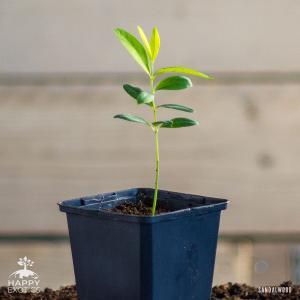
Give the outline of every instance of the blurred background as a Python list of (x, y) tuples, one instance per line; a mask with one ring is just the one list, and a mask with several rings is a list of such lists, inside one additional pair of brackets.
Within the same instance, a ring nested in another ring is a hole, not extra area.
[[(236, 0), (190, 1), (175, 0), (155, 1), (88, 0), (40, 1), (0, 0), (0, 7), (0, 285), (6, 285), (9, 274), (16, 270), (18, 258), (26, 255), (35, 262), (34, 271), (39, 274), (42, 286), (55, 288), (74, 281), (65, 215), (59, 212), (56, 203), (61, 200), (140, 186), (152, 187), (154, 178), (154, 145), (152, 133), (145, 127), (112, 119), (113, 115), (119, 113), (134, 113), (148, 117), (147, 107), (138, 107), (123, 91), (121, 85), (127, 83), (147, 86), (146, 76), (113, 36), (112, 28), (123, 27), (136, 34), (136, 25), (142, 25), (149, 35), (153, 25), (158, 26), (162, 41), (157, 66), (184, 65), (213, 75), (216, 79), (208, 82), (194, 77), (194, 89), (177, 92), (160, 93), (159, 103), (183, 103), (196, 109), (195, 118), (200, 120), (200, 127), (175, 130), (161, 130), (161, 188), (170, 190), (231, 199), (230, 207), (223, 213), (214, 280), (215, 284), (234, 281), (257, 285), (277, 284), (285, 280), (300, 282), (300, 62), (300, 2), (293, 0), (240, 1)], [(161, 118), (179, 114), (171, 111), (161, 111)]]

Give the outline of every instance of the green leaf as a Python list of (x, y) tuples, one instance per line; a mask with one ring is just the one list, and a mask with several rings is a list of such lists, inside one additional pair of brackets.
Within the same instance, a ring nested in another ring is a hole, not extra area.
[(148, 54), (150, 59), (152, 59), (152, 52), (150, 46), (150, 45), (146, 36), (146, 35), (143, 30), (140, 26), (137, 26), (138, 31), (140, 36), (142, 40), (146, 50)]
[(155, 76), (158, 76), (167, 73), (180, 73), (193, 75), (207, 79), (212, 79), (214, 78), (205, 74), (192, 69), (179, 66), (174, 66), (176, 67), (168, 67), (162, 68), (158, 70), (155, 72)]
[(193, 109), (182, 105), (174, 104), (164, 104), (162, 105), (157, 106), (159, 107), (173, 109), (182, 111), (191, 113), (195, 111)]
[(147, 122), (147, 121), (140, 117), (134, 115), (124, 114), (117, 114), (119, 115), (115, 115), (114, 118), (118, 118), (124, 120), (132, 122), (140, 123), (150, 126), (152, 125)]
[(199, 124), (198, 121), (186, 118), (175, 118), (170, 120), (164, 121), (160, 121), (152, 123), (153, 126), (165, 128), (176, 128), (187, 127), (197, 125)]
[(137, 103), (140, 104), (146, 104), (152, 102), (153, 102), (154, 98), (153, 94), (151, 94), (137, 87), (129, 85), (130, 84), (127, 84), (123, 85), (124, 90), (132, 97), (137, 100)]
[(157, 27), (154, 27), (152, 33), (152, 35), (150, 41), (150, 45), (152, 56), (152, 62), (154, 62), (159, 52), (160, 48), (160, 37), (158, 32)]
[(155, 89), (158, 90), (177, 90), (184, 89), (190, 87), (192, 87), (192, 83), (190, 79), (188, 77), (182, 76), (172, 76), (164, 79), (159, 82)]
[(141, 65), (144, 70), (149, 74), (150, 72), (149, 61), (145, 50), (142, 44), (137, 40), (135, 36), (134, 36), (128, 32), (120, 28), (116, 28), (118, 29), (114, 29), (114, 31), (117, 37), (123, 45), (127, 50), (131, 56), (135, 59), (137, 63)]

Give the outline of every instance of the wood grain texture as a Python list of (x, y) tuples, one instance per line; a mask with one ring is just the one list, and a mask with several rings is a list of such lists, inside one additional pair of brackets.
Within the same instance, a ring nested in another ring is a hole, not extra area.
[(123, 27), (137, 35), (136, 25), (141, 24), (148, 36), (153, 26), (157, 26), (161, 36), (161, 51), (158, 58), (158, 66), (183, 65), (196, 68), (203, 72), (216, 70), (225, 71), (299, 71), (300, 33), (299, 29), (300, 9), (300, 2), (293, 0), (254, 0), (246, 2), (237, 0), (218, 1), (184, 1), (180, 0), (146, 1), (128, 0), (125, 6), (121, 0), (104, 0), (100, 1), (90, 0), (70, 0), (58, 1), (46, 0), (42, 2), (35, 0), (20, 1), (14, 0), (1, 0), (0, 13), (0, 72), (63, 72), (134, 71), (141, 70), (119, 44), (112, 32), (113, 28)]
[[(151, 118), (147, 107), (137, 106), (119, 87), (111, 85), (99, 86), (76, 85), (72, 86), (45, 85), (41, 86), (0, 86), (0, 93), (0, 229), (1, 233), (24, 232), (66, 232), (65, 216), (57, 211), (56, 201), (75, 197), (139, 186), (152, 186), (154, 178), (154, 150), (152, 133), (145, 127), (112, 119), (115, 113), (134, 113)], [(200, 85), (181, 93), (160, 93), (159, 103), (181, 103), (196, 109), (194, 117), (200, 121), (200, 126), (194, 128), (161, 130), (161, 188), (231, 199), (230, 207), (223, 215), (221, 229), (225, 232), (274, 232), (297, 231), (300, 227), (300, 164), (299, 119), (300, 103), (299, 99), (300, 89), (298, 84), (272, 85)], [(184, 116), (184, 113), (161, 110), (161, 119), (171, 116)]]
[[(220, 241), (218, 244), (214, 277), (214, 284), (223, 284), (227, 282), (242, 282), (242, 278), (247, 279), (247, 283), (257, 286), (266, 285), (277, 285), (288, 278), (296, 282), (295, 274), (292, 273), (292, 265), (288, 263), (291, 259), (292, 250), (299, 249), (299, 244), (275, 243), (256, 243), (252, 245), (254, 251), (243, 248), (244, 242), (240, 243), (229, 243)], [(18, 267), (17, 262), (18, 258), (26, 255), (35, 262), (33, 269), (40, 277), (40, 287), (44, 288), (47, 287), (58, 289), (61, 285), (74, 284), (74, 277), (70, 246), (68, 242), (40, 242), (25, 241), (12, 243), (0, 242), (0, 286), (7, 285), (7, 281), (8, 275), (15, 271)], [(239, 260), (240, 255), (246, 255), (246, 261), (251, 261), (251, 263), (245, 265), (245, 260)], [(248, 247), (251, 246), (248, 241)]]

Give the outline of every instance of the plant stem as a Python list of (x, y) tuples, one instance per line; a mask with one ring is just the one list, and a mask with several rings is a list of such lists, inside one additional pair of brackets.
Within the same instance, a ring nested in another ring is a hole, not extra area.
[[(157, 127), (154, 128), (155, 144), (155, 160), (156, 164), (155, 179), (155, 188), (153, 201), (152, 210), (152, 216), (154, 216), (156, 212), (157, 200), (158, 196), (159, 178), (160, 161), (159, 158), (159, 135), (158, 137), (159, 128)], [(157, 107), (155, 101), (153, 101), (153, 106), (154, 122), (157, 122)], [(154, 81), (152, 76), (150, 76), (150, 81), (151, 89), (153, 96), (155, 93), (154, 84), (153, 80)]]
[[(160, 164), (159, 157), (159, 141), (158, 132), (158, 128), (155, 128), (154, 135), (155, 133), (155, 157), (156, 163), (155, 182), (155, 189), (153, 202), (152, 211), (152, 215), (155, 215), (157, 202), (158, 192), (159, 171)], [(155, 105), (154, 107), (154, 117), (155, 123), (157, 120), (157, 110)]]

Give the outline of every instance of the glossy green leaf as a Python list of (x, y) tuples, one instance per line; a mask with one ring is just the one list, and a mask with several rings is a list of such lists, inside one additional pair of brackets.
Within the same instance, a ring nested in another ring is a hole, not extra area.
[(124, 114), (117, 114), (119, 115), (115, 115), (114, 118), (118, 118), (124, 120), (132, 122), (140, 123), (150, 126), (152, 125), (147, 122), (147, 121), (140, 117), (134, 115)]
[(174, 66), (176, 67), (168, 67), (162, 68), (158, 70), (155, 72), (155, 76), (158, 76), (167, 73), (179, 73), (188, 74), (200, 77), (207, 79), (212, 79), (214, 78), (205, 74), (192, 69), (179, 66)]
[(163, 128), (176, 128), (187, 127), (197, 125), (199, 124), (198, 121), (186, 118), (175, 118), (170, 120), (164, 121), (160, 121), (152, 123), (153, 126), (155, 126)]
[(154, 98), (153, 94), (151, 94), (137, 87), (129, 85), (130, 84), (127, 84), (123, 85), (124, 90), (132, 97), (137, 100), (137, 103), (140, 104), (146, 104), (152, 102), (153, 102)]
[(147, 56), (146, 51), (141, 43), (137, 40), (135, 36), (134, 36), (128, 32), (120, 28), (116, 28), (118, 29), (114, 29), (114, 31), (117, 37), (129, 53), (144, 70), (149, 74), (150, 72), (149, 61)]
[(152, 35), (150, 41), (150, 45), (152, 56), (152, 62), (154, 62), (159, 52), (160, 48), (160, 37), (158, 31), (156, 27), (154, 27), (152, 33)]
[(158, 107), (173, 109), (182, 111), (192, 113), (194, 110), (193, 109), (186, 106), (181, 105), (177, 104), (162, 104), (164, 105), (159, 105)]
[(150, 45), (146, 36), (146, 35), (143, 30), (140, 26), (137, 26), (138, 31), (141, 38), (143, 42), (145, 48), (148, 54), (150, 59), (152, 59), (152, 52), (150, 46)]
[(155, 89), (158, 90), (178, 90), (187, 88), (192, 87), (192, 83), (190, 79), (188, 77), (184, 76), (172, 76), (164, 79), (159, 82)]

